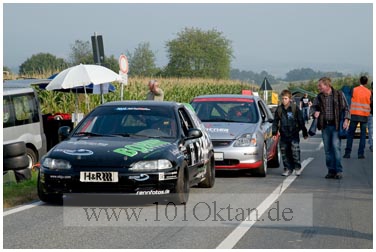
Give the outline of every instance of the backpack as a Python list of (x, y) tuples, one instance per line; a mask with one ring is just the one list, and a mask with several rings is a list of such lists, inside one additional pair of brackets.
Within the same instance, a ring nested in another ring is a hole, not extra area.
[(350, 108), (351, 102), (353, 91), (353, 87), (347, 86), (343, 86), (341, 89), (341, 90), (345, 97), (349, 108)]

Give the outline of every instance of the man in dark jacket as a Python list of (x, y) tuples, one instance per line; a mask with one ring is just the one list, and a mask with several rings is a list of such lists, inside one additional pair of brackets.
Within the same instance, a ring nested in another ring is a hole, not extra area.
[[(343, 127), (344, 129), (348, 129), (350, 116), (346, 100), (342, 92), (334, 89), (331, 85), (331, 79), (327, 77), (322, 77), (318, 82), (318, 88), (320, 92), (314, 100), (312, 108), (315, 112), (313, 117), (318, 118), (317, 128), (322, 131), (322, 135), (326, 159), (326, 165), (329, 173), (324, 178), (332, 178), (341, 179), (343, 176), (343, 170), (341, 162), (341, 140), (338, 135), (339, 127)], [(343, 125), (340, 125), (340, 118), (343, 114), (344, 118)]]
[(300, 153), (299, 138), (299, 131), (302, 130), (304, 139), (308, 139), (308, 134), (305, 125), (302, 112), (297, 105), (291, 102), (291, 92), (288, 90), (284, 90), (281, 92), (282, 104), (276, 109), (272, 129), (273, 138), (276, 138), (277, 133), (280, 132), (280, 143), (279, 141), (283, 161), (284, 169), (282, 176), (289, 176), (295, 169), (295, 175), (300, 177), (301, 171)]

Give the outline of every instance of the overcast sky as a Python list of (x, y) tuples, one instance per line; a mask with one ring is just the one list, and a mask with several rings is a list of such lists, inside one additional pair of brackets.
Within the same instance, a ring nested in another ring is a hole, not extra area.
[(223, 33), (223, 36), (232, 41), (234, 56), (231, 66), (236, 69), (258, 72), (265, 71), (278, 77), (283, 77), (289, 71), (297, 68), (308, 67), (318, 71), (337, 71), (348, 73), (372, 72), (373, 62), (373, 20), (372, 3), (351, 4), (297, 4), (257, 4), (253, 3), (233, 4), (220, 3), (214, 4), (175, 4), (167, 3), (141, 4), (131, 3), (101, 4), (97, 3), (75, 4), (43, 4), (26, 4), (4, 3), (3, 8), (3, 65), (17, 72), (19, 66), (34, 54), (49, 53), (61, 58), (68, 59), (71, 46), (77, 40), (90, 41), (95, 32), (103, 36), (105, 55), (113, 55), (117, 58), (128, 50), (132, 52), (141, 42), (149, 42), (156, 56), (156, 62), (159, 67), (165, 66), (168, 62), (165, 44), (186, 27), (193, 27), (205, 30), (215, 29)]

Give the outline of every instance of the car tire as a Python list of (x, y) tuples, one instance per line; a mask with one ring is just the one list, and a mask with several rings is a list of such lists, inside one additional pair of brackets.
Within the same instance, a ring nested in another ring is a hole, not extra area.
[(26, 153), (26, 147), (25, 142), (14, 142), (16, 143), (7, 144), (3, 145), (3, 159), (8, 158), (20, 156)]
[(29, 160), (26, 154), (24, 154), (19, 156), (6, 158), (3, 159), (3, 164), (4, 170), (21, 170), (27, 168), (29, 163)]
[(176, 205), (184, 204), (188, 202), (190, 186), (189, 183), (189, 177), (186, 163), (184, 163), (184, 164), (180, 169), (178, 175), (177, 184), (176, 182), (175, 188), (172, 194), (169, 198), (169, 203), (171, 202)]
[(37, 154), (30, 148), (26, 148), (26, 155), (27, 153), (29, 163), (28, 166), (29, 169), (32, 169), (35, 164), (36, 164), (38, 160), (37, 158)]
[(279, 142), (277, 145), (277, 153), (273, 158), (273, 159), (268, 162), (268, 168), (279, 168), (280, 164), (281, 164), (282, 160), (281, 152)]
[(27, 168), (26, 169), (18, 170), (14, 171), (17, 182), (20, 182), (26, 180), (30, 180), (32, 176), (31, 169)]
[(214, 160), (214, 156), (212, 156), (210, 160), (206, 165), (206, 173), (205, 180), (199, 183), (198, 186), (198, 187), (205, 188), (211, 188), (214, 186), (215, 180), (215, 169)]
[(40, 200), (47, 203), (58, 204), (62, 203), (62, 195), (60, 194), (49, 194), (45, 193), (40, 182), (40, 174), (38, 174), (37, 187), (38, 196)]
[(265, 177), (267, 172), (267, 156), (266, 145), (265, 142), (263, 146), (262, 157), (262, 164), (257, 168), (256, 175), (259, 177)]

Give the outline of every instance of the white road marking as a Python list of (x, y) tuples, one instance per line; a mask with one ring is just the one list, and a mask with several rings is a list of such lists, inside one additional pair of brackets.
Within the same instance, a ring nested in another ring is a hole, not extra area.
[[(234, 229), (217, 247), (216, 249), (232, 249), (251, 227), (256, 223), (257, 219), (256, 215), (261, 216), (281, 195), (291, 184), (298, 176), (291, 175), (284, 179), (283, 181), (256, 209), (256, 211), (252, 211), (249, 216)], [(313, 159), (312, 157), (305, 159), (302, 163), (302, 171)]]
[(41, 201), (36, 201), (38, 202), (34, 202), (30, 204), (25, 205), (3, 212), (3, 217), (7, 216), (8, 215), (23, 211), (40, 205), (45, 204)]
[(322, 140), (319, 145), (315, 150), (315, 151), (319, 151), (322, 147), (323, 148), (324, 145)]

